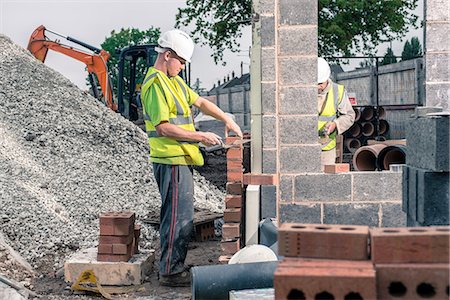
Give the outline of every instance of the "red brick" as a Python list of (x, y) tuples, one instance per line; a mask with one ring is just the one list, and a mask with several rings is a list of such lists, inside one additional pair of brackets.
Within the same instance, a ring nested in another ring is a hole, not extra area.
[(123, 255), (127, 254), (131, 256), (134, 249), (132, 243), (128, 244), (130, 245), (120, 244), (113, 244), (112, 247), (113, 253), (111, 254), (118, 255)]
[(343, 173), (350, 172), (350, 165), (346, 163), (338, 163), (340, 164), (326, 165), (324, 167), (324, 172), (327, 173), (335, 174), (336, 173)]
[(119, 236), (126, 236), (132, 233), (133, 231), (135, 219), (135, 214), (132, 212), (108, 212), (101, 214), (99, 219), (100, 229), (100, 235)]
[(112, 254), (113, 252), (112, 248), (112, 244), (99, 244), (98, 247), (98, 253), (101, 254)]
[(125, 236), (132, 235), (134, 226), (132, 225), (134, 224), (124, 224), (106, 225), (102, 225), (101, 223), (100, 228), (100, 235), (119, 236)]
[(242, 148), (231, 148), (227, 150), (227, 160), (238, 161), (242, 162), (243, 158), (243, 153)]
[(131, 235), (123, 236), (116, 236), (100, 235), (99, 238), (99, 244), (130, 244), (133, 240), (133, 235), (129, 234)]
[(377, 276), (377, 291), (379, 299), (423, 299), (427, 298), (436, 299), (449, 299), (448, 290), (450, 268), (448, 264), (376, 264), (375, 268)]
[(104, 254), (98, 254), (97, 257), (97, 261), (102, 262), (126, 262), (132, 257), (129, 255), (122, 255)]
[(241, 169), (228, 169), (227, 172), (227, 181), (230, 182), (242, 182), (243, 180), (243, 170)]
[(234, 254), (238, 251), (240, 250), (240, 239), (235, 239), (237, 240), (223, 241), (221, 242), (221, 246), (222, 254), (226, 255), (230, 255)]
[(232, 195), (227, 195), (225, 198), (225, 207), (228, 208), (237, 208), (242, 207), (242, 196)]
[(237, 222), (237, 223), (241, 222), (241, 208), (226, 208), (224, 212), (224, 222), (226, 223), (230, 223)]
[(243, 168), (243, 166), (242, 161), (234, 160), (227, 160), (227, 170), (232, 169), (238, 169), (242, 170)]
[(449, 251), (450, 227), (439, 226), (437, 227), (419, 227), (397, 228), (373, 228), (370, 230), (371, 246), (371, 256), (372, 260), (375, 264), (390, 263), (449, 263)]
[(243, 189), (242, 183), (235, 183), (227, 182), (226, 185), (226, 190), (227, 194), (234, 195), (242, 195), (242, 187)]
[(278, 237), (279, 255), (289, 257), (299, 257), (320, 258), (337, 259), (360, 260), (369, 260), (368, 247), (369, 227), (365, 226), (335, 225), (309, 224), (303, 224), (285, 223), (280, 226)]
[(240, 137), (236, 136), (229, 136), (231, 137), (226, 137), (226, 144), (231, 144), (237, 141), (240, 141), (241, 139)]
[(371, 264), (361, 265), (357, 267), (333, 267), (332, 262), (329, 262), (327, 267), (315, 266), (314, 264), (307, 266), (292, 266), (286, 267), (280, 264), (275, 272), (274, 277), (275, 299), (322, 299), (320, 294), (325, 292), (330, 294), (327, 299), (333, 297), (332, 299), (376, 299), (376, 281), (374, 268)]
[(255, 174), (248, 173), (244, 174), (244, 185), (277, 185), (278, 181), (278, 176), (275, 174)]
[(224, 223), (222, 227), (222, 236), (224, 240), (228, 240), (241, 237), (240, 236), (241, 223)]
[(196, 241), (201, 242), (214, 239), (215, 237), (215, 233), (214, 220), (209, 220), (211, 221), (206, 221), (195, 225), (195, 227)]

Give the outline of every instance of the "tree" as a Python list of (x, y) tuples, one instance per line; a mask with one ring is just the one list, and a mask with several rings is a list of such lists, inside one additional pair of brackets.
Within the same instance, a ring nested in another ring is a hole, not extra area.
[(388, 47), (388, 48), (385, 54), (381, 63), (381, 65), (385, 65), (392, 64), (397, 62), (397, 60), (395, 56), (391, 47)]
[[(416, 28), (417, 16), (409, 12), (417, 6), (417, 0), (361, 0), (355, 1), (333, 0), (319, 0), (319, 55), (324, 56), (352, 55), (356, 53), (371, 54), (376, 46), (383, 42), (389, 41), (403, 37), (411, 25)], [(195, 27), (191, 32), (196, 42), (200, 42), (204, 45), (209, 45), (214, 51), (213, 57), (216, 63), (222, 60), (224, 50), (229, 49), (235, 53), (239, 47), (237, 38), (241, 37), (241, 29), (245, 26), (251, 25), (252, 16), (251, 7), (251, 0), (186, 0), (187, 7), (179, 9), (176, 18), (176, 27), (194, 25)]]
[(407, 40), (404, 45), (402, 53), (402, 61), (413, 59), (422, 56), (422, 47), (417, 37), (412, 37), (410, 42)]
[[(138, 29), (132, 28), (125, 29), (123, 28), (117, 33), (114, 29), (101, 45), (102, 49), (109, 51), (110, 57), (107, 63), (108, 70), (111, 78), (114, 94), (117, 95), (118, 77), (118, 65), (120, 52), (116, 52), (116, 49), (119, 50), (132, 45), (149, 44), (156, 43), (160, 33), (160, 29), (158, 28), (151, 27), (147, 30), (142, 31)], [(137, 62), (136, 75), (136, 82), (142, 82), (144, 76), (146, 71), (146, 64), (143, 60)], [(126, 64), (124, 74), (130, 71), (128, 66)], [(125, 88), (127, 91), (129, 82), (125, 81)]]

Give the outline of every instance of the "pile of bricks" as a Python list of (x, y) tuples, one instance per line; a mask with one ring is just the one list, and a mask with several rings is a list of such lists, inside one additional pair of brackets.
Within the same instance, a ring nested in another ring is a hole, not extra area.
[(286, 224), (281, 225), (279, 229), (279, 255), (284, 256), (274, 275), (275, 299), (420, 299), (424, 298), (449, 299), (449, 227), (387, 228), (371, 228), (364, 226), (301, 224)]
[(138, 246), (141, 227), (140, 225), (135, 224), (135, 213), (131, 212), (109, 212), (100, 214), (100, 232), (98, 248), (97, 261), (112, 262), (127, 262), (134, 254), (138, 253)]

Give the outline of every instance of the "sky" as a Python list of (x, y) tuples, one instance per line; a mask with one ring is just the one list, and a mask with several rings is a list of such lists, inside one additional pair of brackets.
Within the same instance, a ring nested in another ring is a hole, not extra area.
[[(26, 48), (31, 34), (38, 26), (43, 25), (48, 29), (63, 35), (72, 37), (99, 48), (101, 43), (109, 36), (112, 30), (120, 31), (121, 28), (136, 28), (142, 30), (146, 30), (151, 26), (160, 28), (162, 32), (174, 28), (177, 9), (185, 6), (185, 0), (92, 0), (48, 0), (44, 1), (38, 0), (0, 0), (0, 33), (9, 37), (17, 44)], [(244, 73), (249, 73), (249, 48), (251, 44), (251, 30), (250, 25), (244, 32), (241, 42), (240, 53), (225, 52), (226, 66), (216, 65), (212, 57), (212, 51), (209, 47), (196, 45), (191, 66), (191, 84), (199, 77), (201, 88), (211, 89), (215, 83), (233, 72), (240, 77), (242, 60)], [(84, 64), (62, 54), (49, 50), (45, 64), (61, 73), (82, 89), (86, 89), (86, 73)], [(71, 44), (65, 40), (61, 40), (62, 43)]]

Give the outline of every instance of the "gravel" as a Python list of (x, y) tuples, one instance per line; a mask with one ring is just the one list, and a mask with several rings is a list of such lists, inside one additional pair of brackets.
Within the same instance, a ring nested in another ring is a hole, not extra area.
[[(17, 251), (35, 268), (42, 271), (58, 270), (68, 255), (80, 248), (96, 246), (98, 236), (98, 217), (101, 212), (127, 210), (136, 212), (139, 222), (150, 214), (157, 214), (160, 207), (160, 198), (148, 158), (147, 135), (132, 123), (107, 108), (101, 103), (78, 88), (65, 77), (36, 60), (29, 52), (15, 44), (6, 36), (0, 34), (0, 229), (11, 242), (11, 246)], [(213, 212), (223, 212), (223, 193), (195, 171), (195, 208)], [(152, 248), (159, 233), (143, 222), (141, 248)]]

